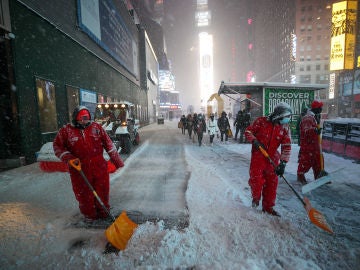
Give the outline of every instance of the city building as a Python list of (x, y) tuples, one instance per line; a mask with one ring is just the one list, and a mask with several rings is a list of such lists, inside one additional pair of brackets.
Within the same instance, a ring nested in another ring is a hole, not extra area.
[(157, 113), (157, 79), (158, 61), (163, 60), (153, 54), (154, 47), (139, 23), (128, 1), (117, 1), (107, 0), (97, 1), (98, 5), (90, 5), (88, 1), (80, 0), (75, 1), (59, 0), (42, 1), (38, 0), (1, 0), (0, 11), (0, 50), (1, 86), (0, 153), (1, 167), (12, 166), (11, 161), (15, 164), (21, 162), (31, 163), (36, 161), (36, 153), (44, 143), (52, 141), (60, 127), (71, 120), (71, 113), (76, 105), (87, 105), (93, 114), (97, 102), (128, 101), (136, 106), (136, 115), (142, 126), (153, 122)]

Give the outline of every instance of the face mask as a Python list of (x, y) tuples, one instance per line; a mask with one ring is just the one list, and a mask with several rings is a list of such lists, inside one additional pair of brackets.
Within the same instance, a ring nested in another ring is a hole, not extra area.
[(278, 122), (283, 125), (284, 124), (288, 124), (290, 121), (290, 117), (286, 117), (282, 119)]

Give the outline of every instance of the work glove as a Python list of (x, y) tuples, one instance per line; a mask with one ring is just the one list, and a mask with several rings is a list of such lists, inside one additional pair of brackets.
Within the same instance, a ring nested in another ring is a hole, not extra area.
[(117, 151), (111, 151), (113, 152), (108, 153), (110, 157), (112, 162), (115, 166), (117, 169), (124, 166), (124, 163)]
[(75, 159), (77, 158), (73, 155), (69, 153), (65, 154), (62, 158), (62, 161), (69, 164), (70, 166), (69, 161)]
[(277, 175), (282, 176), (284, 173), (286, 165), (286, 162), (284, 161), (280, 161), (280, 164), (276, 167), (275, 172)]
[(256, 149), (259, 149), (260, 145), (263, 149), (265, 149), (264, 145), (257, 140), (255, 138), (255, 141), (254, 139), (252, 143)]
[(319, 135), (321, 134), (322, 130), (322, 128), (315, 128), (315, 132)]

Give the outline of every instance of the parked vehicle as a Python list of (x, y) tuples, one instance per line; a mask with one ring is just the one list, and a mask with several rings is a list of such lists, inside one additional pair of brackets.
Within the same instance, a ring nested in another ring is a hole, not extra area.
[(121, 147), (121, 152), (126, 154), (130, 154), (132, 149), (132, 145), (138, 145), (140, 141), (140, 137), (138, 132), (139, 126), (139, 120), (135, 118), (135, 107), (132, 103), (125, 101), (120, 102), (102, 103), (98, 103), (96, 108), (94, 120), (101, 124), (108, 134), (113, 141), (117, 148)]

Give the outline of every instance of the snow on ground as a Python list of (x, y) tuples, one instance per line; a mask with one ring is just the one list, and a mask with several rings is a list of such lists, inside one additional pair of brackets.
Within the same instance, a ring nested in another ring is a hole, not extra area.
[[(148, 222), (140, 225), (129, 242), (126, 250), (117, 254), (101, 254), (106, 242), (103, 230), (85, 230), (64, 228), (64, 218), (69, 211), (76, 213), (76, 207), (67, 173), (44, 173), (34, 164), (10, 171), (0, 173), (0, 239), (0, 269), (183, 269), (187, 268), (200, 269), (355, 269), (360, 266), (359, 192), (336, 193), (348, 187), (354, 191), (360, 191), (360, 165), (332, 154), (325, 154), (325, 167), (330, 172), (343, 168), (339, 177), (331, 184), (312, 192), (308, 196), (314, 207), (324, 213), (336, 234), (331, 235), (317, 228), (310, 222), (304, 209), (289, 187), (280, 179), (276, 209), (282, 214), (281, 218), (262, 214), (260, 210), (251, 208), (251, 198), (248, 183), (248, 166), (250, 158), (250, 145), (238, 144), (231, 141), (227, 144), (217, 141), (213, 147), (206, 145), (199, 147), (178, 131), (175, 122), (164, 123), (174, 129), (176, 136), (183, 136), (182, 140), (185, 148), (185, 158), (191, 175), (186, 193), (186, 197), (190, 218), (190, 226), (182, 230), (165, 229), (162, 221), (155, 223)], [(285, 177), (300, 191), (301, 187), (294, 180), (296, 175), (298, 146), (293, 144), (292, 157), (286, 168)], [(143, 143), (127, 162), (134, 162), (138, 151), (148, 143)], [(86, 239), (81, 247), (71, 246), (78, 239)], [(149, 125), (142, 130), (158, 129), (158, 125)], [(62, 187), (64, 191), (60, 194), (55, 192), (56, 187)], [(22, 188), (23, 184), (32, 180), (33, 185)], [(208, 136), (203, 139), (208, 143)], [(343, 201), (349, 205), (342, 205)]]

